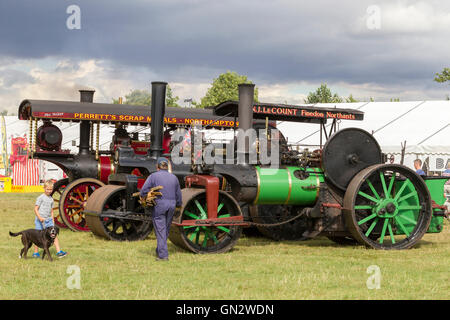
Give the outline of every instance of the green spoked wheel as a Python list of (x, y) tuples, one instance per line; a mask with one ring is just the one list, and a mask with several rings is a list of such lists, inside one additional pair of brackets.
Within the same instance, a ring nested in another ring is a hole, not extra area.
[(429, 226), (432, 216), (432, 202), (429, 192), (423, 179), (413, 171), (405, 166), (393, 164), (378, 164), (364, 169), (355, 176), (350, 183), (344, 197), (344, 214), (347, 227), (354, 238), (360, 243), (376, 249), (407, 249), (413, 246), (423, 237)]
[[(220, 253), (225, 252), (231, 249), (241, 236), (242, 230), (242, 226), (180, 226), (172, 225), (170, 230), (169, 239), (176, 245), (190, 251), (197, 253)], [(181, 209), (174, 218), (174, 222), (182, 223), (185, 220), (192, 220), (207, 219), (206, 193), (204, 189), (187, 188), (182, 190), (183, 204)], [(232, 197), (225, 192), (219, 190), (218, 213), (218, 218), (222, 218), (242, 215), (239, 205)]]

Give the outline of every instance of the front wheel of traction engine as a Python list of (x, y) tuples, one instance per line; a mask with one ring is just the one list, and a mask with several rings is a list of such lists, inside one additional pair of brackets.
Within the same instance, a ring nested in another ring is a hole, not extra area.
[(73, 231), (89, 231), (89, 227), (87, 226), (84, 211), (88, 200), (95, 190), (105, 185), (100, 181), (93, 178), (82, 178), (73, 181), (65, 187), (59, 202), (59, 211), (61, 219), (67, 227)]
[(410, 169), (402, 165), (390, 164), (381, 164), (368, 167), (357, 174), (350, 183), (344, 197), (344, 215), (346, 224), (353, 237), (360, 243), (376, 249), (407, 249), (412, 247), (421, 239), (428, 229), (432, 216), (432, 206), (430, 194), (423, 179)]
[[(221, 253), (229, 251), (239, 239), (242, 233), (242, 226), (179, 226), (172, 224), (170, 231), (169, 238), (172, 243), (189, 251), (205, 254), (208, 253)], [(204, 189), (186, 188), (182, 190), (183, 205), (174, 218), (174, 222), (181, 223), (186, 220), (192, 220), (207, 219), (206, 193)], [(217, 211), (217, 217), (222, 218), (242, 215), (239, 205), (232, 197), (225, 192), (219, 190), (219, 195)]]
[(132, 241), (143, 240), (149, 235), (153, 228), (150, 216), (144, 213), (143, 207), (136, 207), (136, 212), (133, 213), (134, 217), (123, 215), (125, 209), (124, 205), (126, 202), (126, 187), (113, 185), (108, 185), (97, 189), (87, 203), (86, 210), (86, 219), (91, 231), (96, 235), (110, 240), (121, 241)]

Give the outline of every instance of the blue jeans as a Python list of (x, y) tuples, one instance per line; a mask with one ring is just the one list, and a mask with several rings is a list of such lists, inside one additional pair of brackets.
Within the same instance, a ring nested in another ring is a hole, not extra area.
[(44, 230), (46, 228), (55, 226), (54, 225), (53, 220), (54, 219), (50, 218), (45, 219), (43, 223), (36, 217), (35, 218), (35, 226), (36, 230)]

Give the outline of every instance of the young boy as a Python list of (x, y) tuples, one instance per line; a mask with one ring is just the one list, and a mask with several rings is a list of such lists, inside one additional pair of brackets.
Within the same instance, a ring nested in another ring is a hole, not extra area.
[[(53, 189), (53, 183), (50, 179), (44, 182), (44, 193), (37, 198), (36, 201), (34, 211), (36, 216), (35, 219), (35, 226), (37, 230), (42, 230), (48, 227), (54, 226), (53, 205), (53, 199), (51, 196)], [(55, 237), (54, 244), (57, 251), (57, 255), (60, 259), (68, 254), (61, 250), (59, 243), (58, 237)], [(40, 258), (39, 249), (35, 244), (33, 257)]]

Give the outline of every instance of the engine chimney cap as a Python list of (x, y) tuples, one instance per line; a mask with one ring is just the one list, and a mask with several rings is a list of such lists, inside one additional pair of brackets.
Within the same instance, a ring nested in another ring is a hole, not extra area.
[(252, 83), (242, 83), (237, 85), (240, 87), (253, 87), (256, 85)]

